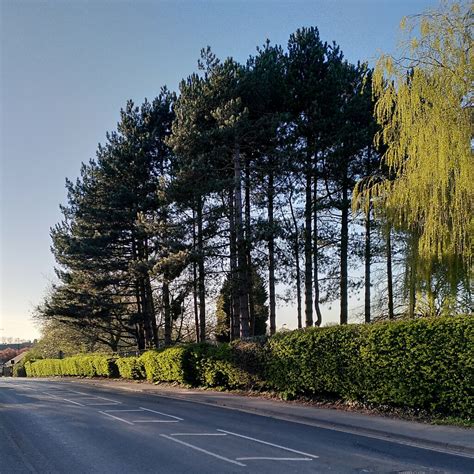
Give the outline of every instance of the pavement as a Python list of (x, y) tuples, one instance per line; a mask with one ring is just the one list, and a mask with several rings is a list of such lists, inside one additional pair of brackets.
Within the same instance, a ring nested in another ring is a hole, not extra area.
[(369, 415), (313, 407), (227, 393), (155, 386), (151, 384), (107, 380), (0, 379), (0, 474), (29, 472), (44, 473), (218, 473), (251, 472), (259, 473), (324, 472), (372, 472), (383, 473), (474, 472), (474, 447), (473, 430), (446, 426), (435, 426)]

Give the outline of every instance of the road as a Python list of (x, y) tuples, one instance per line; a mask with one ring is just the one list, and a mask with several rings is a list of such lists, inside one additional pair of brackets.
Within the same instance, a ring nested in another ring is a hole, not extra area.
[(115, 473), (284, 473), (331, 472), (338, 473), (355, 472), (400, 473), (417, 472), (474, 472), (474, 459), (466, 455), (450, 454), (342, 432), (216, 407), (140, 393), (86, 386), (72, 382), (0, 378), (0, 473)]

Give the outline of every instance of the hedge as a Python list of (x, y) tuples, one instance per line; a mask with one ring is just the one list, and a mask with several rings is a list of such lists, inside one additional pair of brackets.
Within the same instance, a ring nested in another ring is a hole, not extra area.
[(155, 382), (175, 382), (184, 383), (186, 382), (185, 371), (185, 362), (186, 348), (183, 346), (177, 346), (159, 350), (151, 350), (144, 353), (140, 358), (144, 366), (147, 380)]
[(92, 377), (96, 376), (113, 377), (118, 376), (118, 371), (114, 356), (99, 354), (93, 354), (91, 355), (81, 355), (70, 357), (63, 359), (42, 359), (25, 363), (25, 369), (27, 377), (62, 376), (85, 376)]
[(134, 356), (128, 357), (122, 357), (117, 359), (116, 362), (118, 369), (120, 377), (126, 379), (132, 379), (137, 380), (144, 379), (146, 376), (145, 368), (143, 360), (141, 358)]
[(471, 315), (381, 323), (314, 328), (277, 334), (270, 338), (216, 345), (204, 343), (184, 345), (146, 352), (141, 356), (115, 359), (104, 355), (78, 356), (61, 360), (47, 359), (24, 363), (27, 376), (69, 375), (116, 376), (133, 379), (146, 378), (153, 382), (174, 382), (196, 386), (234, 388), (267, 387), (289, 397), (301, 395), (312, 396), (329, 396), (351, 400), (396, 406), (410, 407), (448, 415), (473, 418), (474, 394), (474, 319)]
[(266, 369), (266, 381), (274, 389), (288, 395), (310, 395), (328, 394), (348, 399), (424, 409), (429, 411), (472, 418), (474, 403), (474, 318), (470, 316), (431, 318), (397, 322), (378, 323), (369, 325), (351, 325), (326, 328), (315, 328), (277, 335), (269, 339)]
[(192, 344), (187, 347), (185, 359), (186, 377), (187, 382), (191, 384), (206, 387), (220, 387), (233, 389), (250, 387), (254, 382), (254, 378), (250, 372), (243, 366), (239, 365), (233, 346), (226, 344), (214, 345), (203, 343)]

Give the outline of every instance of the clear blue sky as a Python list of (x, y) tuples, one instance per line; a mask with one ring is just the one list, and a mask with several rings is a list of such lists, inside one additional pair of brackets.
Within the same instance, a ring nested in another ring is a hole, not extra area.
[[(219, 57), (230, 56), (243, 61), (268, 38), (274, 43), (285, 45), (290, 34), (301, 26), (317, 25), (324, 40), (338, 42), (349, 61), (373, 60), (379, 51), (393, 52), (397, 41), (399, 22), (402, 16), (417, 13), (438, 4), (436, 0), (315, 0), (311, 1), (231, 0), (211, 1), (35, 0), (0, 0), (0, 85), (1, 93), (0, 150), (1, 270), (0, 335), (25, 338), (37, 337), (38, 333), (30, 319), (32, 308), (39, 303), (54, 274), (54, 262), (50, 252), (49, 228), (61, 219), (58, 204), (65, 201), (64, 177), (76, 178), (81, 163), (94, 156), (97, 144), (104, 139), (105, 132), (115, 127), (120, 109), (130, 97), (140, 103), (145, 97), (153, 98), (164, 84), (175, 90), (180, 79), (194, 71), (201, 47), (210, 45)], [(287, 308), (277, 323), (291, 325), (296, 316)]]

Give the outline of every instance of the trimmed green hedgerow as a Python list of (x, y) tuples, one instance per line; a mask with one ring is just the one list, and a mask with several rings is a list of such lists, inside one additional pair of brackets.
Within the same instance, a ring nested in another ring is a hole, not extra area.
[(277, 335), (269, 340), (266, 367), (266, 382), (275, 389), (290, 396), (329, 394), (348, 399), (424, 409), (430, 411), (472, 418), (474, 403), (474, 318), (470, 316), (433, 318), (396, 322), (379, 323), (368, 325), (351, 325), (295, 331)]
[(186, 347), (182, 346), (177, 346), (159, 350), (151, 350), (146, 352), (139, 357), (144, 366), (147, 380), (155, 382), (173, 382), (186, 383), (185, 372), (185, 363)]
[(245, 388), (252, 385), (254, 377), (243, 367), (239, 366), (235, 359), (232, 347), (228, 344), (214, 345), (203, 343), (189, 345), (186, 355), (187, 378), (188, 382), (197, 385), (207, 387), (220, 387), (233, 389), (240, 388)]
[(268, 387), (290, 398), (298, 395), (315, 396), (329, 396), (358, 401), (407, 407), (468, 419), (473, 418), (474, 394), (474, 319), (471, 315), (358, 325), (350, 325), (307, 329), (278, 334), (270, 338), (256, 341), (236, 341), (230, 344), (215, 345), (204, 343), (186, 345), (148, 351), (141, 356), (115, 359), (105, 355), (76, 356), (65, 359), (47, 359), (24, 363), (27, 376), (72, 375), (113, 377), (119, 374), (124, 378), (138, 379), (145, 377), (152, 382), (175, 382), (197, 386), (231, 388)]
[(119, 374), (121, 378), (128, 379), (138, 380), (146, 378), (145, 367), (143, 361), (140, 357), (131, 356), (129, 357), (121, 357), (116, 360), (116, 364), (118, 368)]
[(108, 355), (96, 354), (90, 355), (81, 355), (70, 357), (63, 359), (42, 359), (25, 363), (26, 376), (31, 377), (58, 376), (83, 376), (92, 377), (96, 376), (113, 377), (118, 376), (118, 371), (114, 357)]

